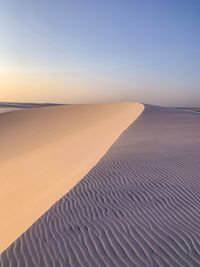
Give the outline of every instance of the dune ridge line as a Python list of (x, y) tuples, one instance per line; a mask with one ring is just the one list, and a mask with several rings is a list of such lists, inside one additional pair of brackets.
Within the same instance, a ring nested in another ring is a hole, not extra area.
[(22, 235), (1, 254), (0, 261), (3, 267), (27, 267), (45, 266), (52, 267), (56, 266), (85, 267), (113, 266), (118, 267), (196, 267), (200, 267), (200, 197), (199, 193), (200, 183), (200, 145), (199, 141), (200, 123), (199, 114), (182, 111), (172, 108), (165, 108), (145, 105), (145, 109), (141, 117), (125, 130), (102, 158), (72, 190), (61, 198)]
[(48, 107), (10, 112), (0, 114), (0, 145), (1, 149), (0, 158), (0, 209), (1, 213), (0, 228), (0, 234), (1, 238), (0, 247), (0, 251), (4, 250), (19, 236), (59, 199), (71, 189), (99, 160), (124, 130), (140, 116), (144, 109), (144, 104), (130, 103), (97, 104), (79, 105), (72, 105)]

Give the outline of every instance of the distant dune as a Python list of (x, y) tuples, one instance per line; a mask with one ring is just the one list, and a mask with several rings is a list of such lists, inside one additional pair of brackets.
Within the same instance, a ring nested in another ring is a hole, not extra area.
[(1, 107), (0, 105), (0, 113), (10, 112), (13, 111), (20, 110), (23, 108), (19, 108), (5, 107)]
[(52, 103), (28, 103), (12, 102), (0, 102), (0, 108), (24, 108), (22, 109), (27, 108), (36, 108), (43, 107), (54, 106), (58, 106), (62, 104)]
[[(1, 214), (0, 227), (0, 251), (4, 250), (58, 200), (72, 188), (99, 160), (106, 152), (112, 144), (127, 127), (143, 112), (144, 108), (143, 104), (133, 103), (118, 103), (116, 104), (73, 105), (46, 107), (9, 112), (0, 114), (0, 147), (1, 151), (0, 156), (0, 210)], [(28, 108), (28, 106), (15, 104), (15, 108)], [(4, 105), (4, 108), (13, 108), (13, 102), (12, 105)]]
[(178, 107), (178, 109), (179, 109), (192, 112), (200, 112), (200, 108), (192, 107)]
[(57, 106), (61, 104), (49, 103), (26, 103), (10, 102), (0, 102), (0, 113), (2, 113), (14, 111), (25, 109), (35, 108), (44, 107), (53, 106)]

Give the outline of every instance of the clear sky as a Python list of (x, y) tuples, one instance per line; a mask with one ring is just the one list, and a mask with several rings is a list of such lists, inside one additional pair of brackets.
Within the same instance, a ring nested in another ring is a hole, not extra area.
[(47, 101), (72, 103), (113, 101), (124, 100), (132, 100), (161, 105), (190, 106), (200, 106), (200, 0), (0, 0), (0, 101), (31, 101), (40, 102)]

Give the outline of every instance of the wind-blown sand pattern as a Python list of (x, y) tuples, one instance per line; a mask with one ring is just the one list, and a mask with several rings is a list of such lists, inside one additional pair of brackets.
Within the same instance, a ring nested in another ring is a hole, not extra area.
[[(4, 250), (24, 232), (43, 214), (58, 200), (70, 190), (99, 160), (106, 152), (123, 131), (139, 116), (144, 109), (144, 105), (137, 103), (116, 103), (113, 104), (71, 105), (29, 109), (19, 111), (0, 114), (0, 210), (1, 217), (0, 222), (0, 252)], [(15, 103), (15, 105), (25, 108), (37, 107), (37, 105), (20, 105)]]
[(143, 266), (150, 267), (163, 266), (167, 267), (200, 266), (200, 144), (199, 140), (200, 126), (200, 114), (181, 111), (175, 109), (146, 106), (145, 110), (138, 120), (125, 131), (104, 156), (75, 187), (52, 207), (1, 255), (1, 267), (58, 266), (90, 267), (101, 266)]

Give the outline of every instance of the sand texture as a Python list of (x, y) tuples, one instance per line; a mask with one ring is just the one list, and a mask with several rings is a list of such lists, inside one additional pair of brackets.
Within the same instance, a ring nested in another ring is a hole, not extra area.
[(200, 126), (200, 114), (151, 106), (146, 106), (144, 111), (137, 121), (128, 128), (112, 146), (105, 155), (75, 187), (52, 207), (1, 255), (1, 267), (13, 266), (28, 267), (36, 266), (40, 267), (49, 266), (72, 266), (76, 267), (115, 266), (175, 267), (200, 267), (200, 144), (199, 140)]
[(58, 106), (24, 110), (0, 114), (0, 211), (1, 215), (0, 222), (0, 251), (4, 250), (26, 230), (58, 200), (70, 190), (99, 160), (106, 152), (112, 144), (127, 127), (140, 115), (144, 108), (143, 104), (131, 103), (119, 103), (117, 104), (75, 105)]

